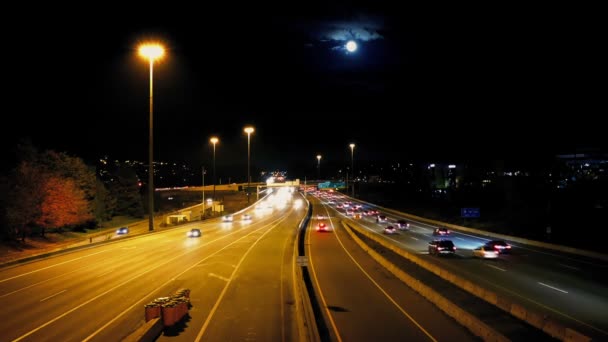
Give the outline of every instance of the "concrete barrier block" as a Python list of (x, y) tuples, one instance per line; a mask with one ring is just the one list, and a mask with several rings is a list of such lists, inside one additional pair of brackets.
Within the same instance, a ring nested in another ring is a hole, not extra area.
[(512, 302), (509, 300), (503, 297), (498, 297), (496, 306), (505, 311), (510, 313), (511, 312), (511, 308)]
[(542, 330), (545, 323), (545, 315), (535, 312), (528, 310), (526, 314), (526, 322), (539, 329)]
[(474, 294), (474, 291), (476, 287), (476, 285), (471, 282), (467, 280), (463, 280), (463, 285), (464, 285), (463, 289), (472, 294)]
[(482, 299), (483, 299), (487, 302), (496, 306), (498, 302), (498, 296), (495, 292), (487, 290), (485, 290)]
[(566, 335), (565, 332), (566, 329), (557, 322), (550, 318), (548, 318), (545, 322), (545, 324), (543, 328), (543, 331), (553, 337), (563, 341), (564, 340)]
[(479, 286), (474, 286), (472, 290), (472, 293), (479, 298), (483, 299), (485, 295), (486, 290)]
[(570, 342), (588, 342), (592, 340), (592, 339), (587, 336), (582, 334), (577, 331), (573, 330), (569, 328), (565, 328), (565, 340), (563, 341)]
[(514, 316), (524, 321), (526, 321), (527, 314), (526, 310), (522, 305), (515, 303), (514, 302), (511, 306), (511, 310), (510, 313)]

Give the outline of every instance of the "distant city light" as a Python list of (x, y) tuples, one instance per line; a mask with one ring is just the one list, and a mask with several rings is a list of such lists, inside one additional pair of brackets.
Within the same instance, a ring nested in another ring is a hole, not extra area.
[(456, 165), (452, 164), (451, 164), (447, 167), (451, 169), (457, 168), (456, 167)]
[(356, 42), (351, 40), (347, 42), (346, 47), (347, 51), (352, 52), (356, 51), (357, 47), (357, 43)]

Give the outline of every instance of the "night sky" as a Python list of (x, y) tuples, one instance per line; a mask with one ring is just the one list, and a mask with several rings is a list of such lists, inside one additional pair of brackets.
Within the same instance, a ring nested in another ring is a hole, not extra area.
[[(260, 167), (284, 168), (304, 162), (316, 163), (316, 154), (323, 154), (323, 161), (349, 161), (349, 143), (354, 142), (357, 160), (530, 157), (588, 147), (607, 148), (606, 128), (598, 122), (606, 112), (604, 100), (605, 62), (599, 22), (588, 12), (565, 9), (519, 9), (493, 8), (425, 9), (377, 8), (338, 5), (288, 9), (248, 7), (205, 8), (201, 10), (187, 7), (158, 9), (152, 14), (118, 8), (72, 9), (74, 16), (55, 8), (56, 14), (22, 12), (13, 19), (21, 24), (3, 23), (3, 150), (8, 157), (19, 138), (29, 137), (38, 148), (50, 148), (92, 160), (107, 154), (113, 158), (147, 160), (148, 136), (148, 64), (137, 56), (137, 44), (150, 38), (167, 44), (167, 57), (155, 65), (155, 159), (200, 164), (211, 160), (210, 136), (218, 135), (217, 162), (228, 166), (246, 163), (247, 138), (242, 128), (251, 123), (256, 129), (251, 141), (253, 162)], [(348, 38), (357, 41), (360, 49), (350, 54), (343, 48)]]

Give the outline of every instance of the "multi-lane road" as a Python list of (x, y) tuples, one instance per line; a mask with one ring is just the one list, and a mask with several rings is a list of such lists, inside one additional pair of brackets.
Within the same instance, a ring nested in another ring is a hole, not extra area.
[[(239, 340), (283, 341), (296, 339), (294, 283), (294, 242), (297, 226), (307, 212), (304, 206), (296, 207), (289, 201), (259, 210), (252, 208), (247, 211), (254, 219), (250, 222), (241, 221), (242, 214), (234, 215), (234, 222), (226, 223), (216, 220), (188, 224), (171, 230), (134, 237), (29, 263), (0, 270), (0, 335), (3, 341), (116, 341), (127, 336), (144, 323), (144, 304), (155, 298), (170, 295), (180, 288), (189, 288), (192, 307), (181, 325), (161, 336), (159, 340), (172, 339), (186, 341), (210, 340), (215, 341)], [(186, 233), (192, 228), (200, 228), (203, 233), (201, 238), (187, 238)]]
[[(330, 219), (335, 212), (318, 203), (313, 206), (313, 217), (307, 236), (307, 254), (312, 277), (332, 341), (466, 341), (477, 340), (473, 335), (436, 307), (411, 289), (377, 263), (351, 239), (337, 221)], [(326, 222), (329, 228), (328, 232), (315, 231), (320, 222)]]
[[(219, 219), (188, 223), (173, 229), (135, 236), (128, 236), (95, 246), (0, 269), (0, 335), (4, 341), (117, 341), (128, 336), (144, 323), (144, 305), (155, 298), (168, 296), (183, 288), (190, 289), (191, 307), (187, 316), (176, 326), (163, 332), (157, 340), (202, 341), (294, 341), (302, 337), (297, 317), (296, 264), (295, 250), (299, 224), (307, 213), (306, 200), (298, 192), (283, 195), (275, 194), (233, 216), (233, 222), (223, 222)], [(307, 237), (307, 249), (314, 285), (323, 295), (319, 297), (324, 317), (330, 327), (329, 339), (337, 341), (346, 340), (476, 340), (469, 332), (385, 271), (338, 230), (322, 235), (309, 231)], [(202, 237), (186, 237), (191, 228), (200, 228)], [(246, 213), (252, 216), (252, 221), (243, 220)]]
[[(525, 305), (560, 320), (566, 325), (598, 340), (608, 340), (608, 315), (606, 314), (608, 306), (608, 262), (510, 242), (513, 247), (511, 254), (501, 256), (496, 260), (480, 260), (472, 257), (472, 250), (493, 238), (455, 231), (449, 235), (441, 238), (451, 239), (458, 249), (454, 257), (442, 258), (429, 255), (425, 257), (444, 268)], [(362, 210), (376, 209), (389, 218), (387, 223), (377, 223), (375, 217), (363, 216), (356, 221), (360, 225), (408, 251), (423, 254), (428, 254), (428, 242), (438, 237), (432, 235), (436, 226), (410, 220), (410, 231), (400, 231), (395, 235), (383, 235), (383, 228), (405, 218), (388, 212), (369, 204), (363, 204)], [(345, 209), (337, 209), (338, 205), (347, 201), (358, 202), (350, 198), (344, 197), (336, 199), (324, 195), (320, 197), (327, 208), (336, 214), (345, 216)], [(572, 233), (577, 234), (576, 227), (572, 227)]]

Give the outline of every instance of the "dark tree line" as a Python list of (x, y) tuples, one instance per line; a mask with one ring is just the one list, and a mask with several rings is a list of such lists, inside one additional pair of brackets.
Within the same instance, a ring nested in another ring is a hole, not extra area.
[(81, 158), (71, 156), (65, 153), (48, 150), (39, 153), (31, 144), (24, 144), (19, 147), (17, 164), (5, 175), (0, 177), (0, 201), (2, 224), (1, 232), (6, 239), (13, 240), (20, 239), (24, 241), (26, 237), (36, 233), (44, 237), (46, 232), (60, 232), (65, 230), (80, 231), (95, 227), (100, 223), (108, 220), (117, 215), (126, 215), (136, 217), (143, 217), (143, 207), (137, 177), (132, 169), (118, 167), (113, 173), (112, 182), (103, 183), (96, 175), (95, 168), (87, 165)]

